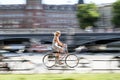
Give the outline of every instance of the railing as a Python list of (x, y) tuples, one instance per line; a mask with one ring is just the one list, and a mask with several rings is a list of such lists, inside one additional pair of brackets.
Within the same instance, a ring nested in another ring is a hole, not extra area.
[(31, 29), (33, 28), (29, 28), (23, 29), (25, 28), (22, 28), (18, 29), (0, 29), (0, 34), (40, 34), (45, 33), (43, 34), (47, 33), (45, 34), (52, 33), (59, 30), (59, 31), (63, 32), (67, 32), (67, 30), (66, 29), (56, 28), (58, 29), (46, 28), (37, 28)]
[(60, 31), (63, 33), (71, 34), (78, 33), (120, 33), (120, 28), (110, 29), (105, 28), (107, 29), (104, 28), (98, 28), (100, 29), (97, 28), (93, 29), (85, 30), (78, 28), (17, 28), (15, 29), (0, 29), (0, 34), (41, 34), (45, 33), (43, 34), (47, 33), (46, 34), (50, 33), (50, 34), (54, 32), (59, 30)]

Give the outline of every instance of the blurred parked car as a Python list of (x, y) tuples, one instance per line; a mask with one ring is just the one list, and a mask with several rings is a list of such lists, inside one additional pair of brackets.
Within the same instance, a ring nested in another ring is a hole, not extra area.
[(47, 52), (52, 50), (51, 45), (49, 44), (33, 44), (26, 50), (29, 52)]
[(0, 46), (0, 50), (10, 51), (11, 52), (24, 51), (25, 50), (25, 46), (21, 44), (12, 44), (8, 45)]

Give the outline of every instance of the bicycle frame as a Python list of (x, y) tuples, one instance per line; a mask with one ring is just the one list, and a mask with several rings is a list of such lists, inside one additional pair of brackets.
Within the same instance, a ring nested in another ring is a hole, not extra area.
[(58, 60), (58, 56), (56, 56), (57, 51), (56, 53), (51, 52), (53, 53), (46, 54), (43, 58), (43, 61), (44, 65), (50, 68), (54, 66), (54, 65), (58, 63), (57, 61), (64, 61), (64, 65), (65, 63), (68, 67), (72, 68), (76, 66), (77, 66), (79, 61), (77, 56), (74, 54), (69, 54), (67, 48), (66, 48), (64, 53), (59, 53), (60, 55)]

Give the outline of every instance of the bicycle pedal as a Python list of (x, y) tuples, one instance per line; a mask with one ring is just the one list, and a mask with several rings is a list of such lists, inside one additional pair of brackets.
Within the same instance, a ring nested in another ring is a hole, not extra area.
[(57, 67), (61, 66), (58, 64), (53, 65), (56, 67)]

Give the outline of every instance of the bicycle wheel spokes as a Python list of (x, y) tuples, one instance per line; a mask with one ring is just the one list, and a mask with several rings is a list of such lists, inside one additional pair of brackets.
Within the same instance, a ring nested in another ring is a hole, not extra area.
[(73, 54), (69, 54), (66, 58), (65, 61), (66, 65), (72, 68), (77, 66), (78, 65), (78, 61), (79, 61), (77, 56)]
[(56, 59), (54, 55), (52, 54), (48, 54), (43, 57), (43, 62), (46, 67), (50, 67), (49, 68), (54, 66), (56, 62), (56, 60), (54, 59)]

